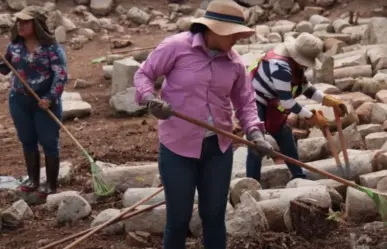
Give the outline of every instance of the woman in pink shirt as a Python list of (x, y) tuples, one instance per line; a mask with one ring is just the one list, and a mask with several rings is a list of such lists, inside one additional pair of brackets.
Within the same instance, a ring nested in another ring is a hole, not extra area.
[[(183, 249), (193, 209), (195, 191), (196, 187), (199, 195), (199, 212), (203, 226), (204, 248), (209, 249), (219, 249), (226, 248), (225, 212), (231, 175), (233, 158), (232, 140), (218, 135), (173, 116), (171, 111), (173, 109), (232, 133), (232, 110), (235, 109), (235, 114), (248, 138), (256, 144), (256, 152), (263, 157), (273, 149), (264, 138), (260, 130), (261, 122), (257, 114), (254, 89), (250, 82), (244, 65), (240, 57), (232, 48), (238, 39), (252, 36), (256, 32), (244, 25), (243, 9), (233, 1), (221, 1), (215, 0), (209, 4), (204, 17), (194, 20), (189, 31), (171, 36), (162, 41), (141, 66), (134, 77), (136, 89), (136, 101), (140, 104), (147, 104), (150, 113), (159, 119), (159, 137), (160, 141), (159, 158), (159, 170), (165, 190), (167, 217), (166, 227), (164, 233), (164, 249)], [(165, 75), (160, 98), (155, 94), (154, 83), (161, 75)]]

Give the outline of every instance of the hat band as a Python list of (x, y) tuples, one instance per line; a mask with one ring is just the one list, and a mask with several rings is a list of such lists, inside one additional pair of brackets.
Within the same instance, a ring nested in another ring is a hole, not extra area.
[(203, 16), (206, 18), (215, 20), (227, 22), (244, 25), (245, 21), (243, 17), (236, 16), (224, 14), (219, 13), (210, 11), (206, 11), (205, 15)]

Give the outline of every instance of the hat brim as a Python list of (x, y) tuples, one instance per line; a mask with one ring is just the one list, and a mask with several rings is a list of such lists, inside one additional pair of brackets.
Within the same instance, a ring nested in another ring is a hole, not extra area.
[(255, 30), (243, 25), (220, 21), (215, 20), (206, 18), (205, 17), (201, 17), (199, 18), (194, 18), (191, 20), (191, 24), (196, 23), (202, 24), (206, 26), (212, 31), (218, 35), (222, 36), (226, 36), (230, 35), (237, 34), (239, 35), (241, 39), (250, 37), (256, 33)]
[(14, 16), (18, 19), (28, 21), (26, 20), (30, 20), (34, 19), (34, 17), (25, 13), (21, 12), (17, 12), (19, 13), (15, 13)]
[(321, 63), (317, 58), (313, 59), (308, 58), (304, 56), (298, 52), (295, 45), (295, 40), (297, 40), (293, 37), (287, 37), (285, 42), (284, 43), (285, 46), (293, 60), (297, 62), (299, 64), (306, 67), (314, 69), (318, 69), (321, 67)]

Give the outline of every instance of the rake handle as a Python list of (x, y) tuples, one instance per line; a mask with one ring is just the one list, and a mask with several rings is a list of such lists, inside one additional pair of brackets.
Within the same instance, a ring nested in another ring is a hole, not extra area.
[[(1, 59), (14, 74), (20, 81), (31, 95), (39, 102), (41, 100), (40, 98), (35, 92), (27, 83), (15, 69), (10, 63), (4, 56), (4, 55), (0, 53), (0, 57)], [(85, 149), (83, 147), (77, 140), (70, 132), (62, 123), (52, 112), (52, 111), (48, 109), (44, 109), (49, 115), (70, 137), (75, 143), (82, 151), (83, 152), (85, 152)]]
[[(64, 243), (72, 239), (82, 236), (86, 234), (94, 229), (94, 227), (87, 229), (78, 233), (65, 238), (54, 242), (43, 247), (39, 248), (40, 249), (47, 249), (52, 248), (59, 245)], [(118, 220), (114, 222), (114, 223), (131, 218), (135, 216), (143, 213), (157, 207), (165, 204), (165, 201), (161, 201), (157, 203), (131, 213), (127, 214)]]
[(336, 108), (333, 108), (334, 110), (335, 119), (337, 126), (338, 133), (342, 151), (343, 153), (344, 160), (347, 167), (349, 167), (349, 159), (347, 150), (347, 146), (343, 131), (342, 126), (342, 122), (340, 118), (339, 114)]
[[(229, 138), (237, 142), (244, 144), (253, 148), (257, 147), (254, 143), (239, 137), (233, 134), (223, 130), (217, 128), (199, 120), (193, 118), (181, 113), (173, 111), (173, 115), (190, 123), (197, 125)], [(357, 188), (356, 184), (352, 182), (337, 176), (330, 173), (316, 168), (287, 156), (275, 151), (272, 151), (272, 154), (279, 157), (288, 162), (299, 166), (306, 169), (327, 177), (348, 186), (352, 187)]]
[(164, 187), (160, 187), (159, 189), (147, 197), (139, 201), (122, 212), (115, 217), (96, 227), (80, 238), (64, 248), (64, 249), (68, 249), (72, 248), (88, 238), (102, 229), (114, 223), (119, 220), (127, 214), (131, 212), (139, 206), (146, 202), (162, 191), (163, 191)]

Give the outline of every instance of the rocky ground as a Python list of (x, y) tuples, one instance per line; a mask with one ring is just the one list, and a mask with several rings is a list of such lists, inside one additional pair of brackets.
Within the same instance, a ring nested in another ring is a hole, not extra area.
[[(10, 14), (28, 4), (36, 4), (49, 14), (49, 25), (66, 48), (70, 78), (64, 97), (65, 125), (95, 159), (104, 171), (104, 178), (118, 190), (114, 196), (99, 198), (92, 194), (90, 165), (63, 130), (61, 134), (62, 161), (60, 193), (49, 198), (45, 205), (33, 205), (31, 198), (22, 201), (13, 187), (26, 175), (21, 149), (8, 112), (8, 77), (0, 77), (0, 211), (0, 248), (37, 248), (99, 224), (156, 190), (159, 183), (157, 168), (158, 139), (156, 120), (143, 114), (144, 110), (134, 104), (131, 77), (150, 51), (163, 37), (186, 29), (189, 18), (204, 14), (197, 8), (205, 1), (190, 0), (185, 6), (169, 5), (164, 1), (83, 0), (48, 2), (28, 0), (2, 0), (0, 6), (0, 28), (3, 33), (0, 44), (0, 49), (4, 51), (7, 41), (7, 31), (13, 23)], [(387, 147), (387, 73), (387, 21), (384, 1), (364, 0), (343, 1), (327, 0), (240, 0), (249, 6), (245, 11), (250, 26), (256, 27), (257, 35), (235, 46), (248, 65), (254, 58), (282, 41), (288, 35), (296, 36), (301, 32), (311, 32), (325, 41), (324, 70), (317, 72), (315, 79), (309, 71), (308, 76), (321, 90), (345, 99), (351, 114), (343, 119), (344, 132), (348, 142), (351, 173), (339, 170), (331, 156), (328, 144), (320, 131), (307, 128), (295, 115), (288, 118), (297, 139), (301, 158), (312, 165), (357, 182), (365, 186), (385, 191), (387, 187), (387, 154), (383, 152)], [(325, 179), (311, 172), (307, 172), (310, 181), (291, 181), (286, 166), (278, 159), (265, 160), (261, 183), (244, 178), (245, 147), (236, 146), (233, 179), (227, 216), (229, 239), (228, 248), (387, 248), (387, 231), (372, 201), (360, 192)], [(165, 207), (161, 206), (143, 215), (117, 224), (82, 243), (77, 248), (115, 248), (161, 248), (160, 240), (165, 218)], [(186, 248), (200, 248), (200, 220), (195, 210), (190, 227), (191, 234)], [(337, 142), (336, 130), (331, 110), (300, 97), (300, 102), (312, 108), (320, 108), (331, 121), (331, 129)], [(161, 193), (147, 204), (151, 205), (164, 199)], [(91, 61), (105, 57), (96, 64)], [(371, 19), (372, 15), (384, 17)]]

